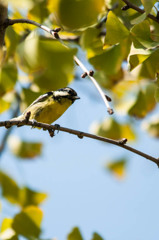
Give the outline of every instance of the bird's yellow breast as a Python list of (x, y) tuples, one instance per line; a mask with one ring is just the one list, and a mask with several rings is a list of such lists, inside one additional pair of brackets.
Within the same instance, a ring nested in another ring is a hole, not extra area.
[(36, 121), (50, 124), (57, 120), (69, 107), (70, 106), (72, 105), (72, 101), (68, 99), (62, 99), (61, 102), (56, 101), (52, 101), (52, 99), (49, 100), (45, 102), (47, 103), (41, 102), (37, 103), (34, 105), (29, 109), (31, 113), (30, 119), (35, 119)]

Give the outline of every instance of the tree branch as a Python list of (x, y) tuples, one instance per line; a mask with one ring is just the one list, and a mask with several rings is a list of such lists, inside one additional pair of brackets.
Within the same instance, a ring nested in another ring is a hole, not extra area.
[(18, 127), (21, 126), (27, 125), (29, 126), (41, 128), (44, 130), (48, 130), (49, 133), (52, 138), (54, 135), (55, 130), (60, 131), (66, 132), (77, 136), (81, 139), (84, 137), (85, 137), (98, 140), (104, 142), (123, 148), (127, 150), (143, 157), (157, 164), (158, 167), (159, 165), (159, 158), (156, 158), (149, 155), (145, 153), (126, 145), (127, 139), (115, 140), (108, 138), (103, 137), (88, 133), (63, 127), (60, 126), (56, 124), (55, 125), (51, 125), (34, 121), (29, 121), (30, 113), (31, 112), (28, 112), (25, 119), (20, 121), (16, 120), (1, 121), (0, 123), (0, 127), (4, 127), (9, 128), (12, 126), (17, 125)]
[[(64, 47), (68, 48), (68, 47), (60, 38), (58, 34), (58, 33), (60, 30), (61, 29), (57, 29), (53, 30), (43, 25), (31, 20), (27, 19), (7, 19), (5, 22), (5, 27), (9, 27), (7, 26), (19, 23), (25, 23), (34, 25), (42, 29), (52, 35), (54, 38), (59, 40)], [(104, 94), (104, 93), (94, 77), (90, 74), (90, 72), (76, 56), (74, 56), (74, 60), (86, 74), (90, 79), (93, 83), (97, 89), (103, 100), (107, 108), (107, 111), (109, 114), (113, 114), (113, 109), (110, 107), (109, 102), (111, 99), (111, 98)]]
[(4, 23), (7, 18), (8, 8), (7, 10), (7, 5), (4, 0), (0, 0), (0, 66), (3, 61), (3, 56), (4, 58), (3, 51), (4, 42), (5, 30)]
[[(125, 2), (129, 9), (130, 8), (131, 8), (142, 14), (146, 12), (145, 11), (137, 6), (130, 2), (128, 1), (130, 0), (123, 0), (121, 1)], [(158, 23), (159, 23), (159, 19), (155, 16), (151, 14), (148, 14), (147, 17), (153, 20)]]

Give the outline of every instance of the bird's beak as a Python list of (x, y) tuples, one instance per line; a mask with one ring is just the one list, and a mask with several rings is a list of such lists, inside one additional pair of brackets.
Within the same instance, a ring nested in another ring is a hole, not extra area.
[(72, 96), (72, 99), (75, 100), (77, 100), (81, 98), (77, 96), (76, 96)]

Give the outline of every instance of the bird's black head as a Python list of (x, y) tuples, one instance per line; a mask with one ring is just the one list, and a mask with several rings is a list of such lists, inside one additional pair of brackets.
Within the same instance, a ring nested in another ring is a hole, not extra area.
[(71, 89), (73, 88), (65, 87), (67, 88), (63, 88), (56, 90), (58, 91), (54, 91), (54, 98), (55, 100), (59, 100), (63, 98), (66, 98), (71, 100), (73, 104), (73, 102), (76, 100), (81, 98), (79, 97), (78, 96), (75, 90)]

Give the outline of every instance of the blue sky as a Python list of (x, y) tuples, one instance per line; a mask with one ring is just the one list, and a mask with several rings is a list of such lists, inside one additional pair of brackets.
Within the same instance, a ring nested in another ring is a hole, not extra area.
[[(2, 157), (1, 167), (13, 177), (21, 184), (29, 185), (33, 189), (49, 193), (48, 199), (41, 206), (44, 212), (43, 227), (43, 238), (51, 238), (56, 237), (60, 240), (64, 240), (74, 226), (79, 227), (85, 239), (91, 239), (92, 233), (97, 231), (104, 239), (111, 240), (142, 240), (157, 239), (159, 234), (159, 207), (158, 203), (159, 195), (159, 171), (156, 165), (145, 159), (119, 148), (90, 139), (80, 139), (75, 136), (65, 133), (59, 132), (54, 138), (50, 138), (48, 133), (35, 129), (25, 128), (15, 128), (12, 134), (16, 134), (27, 140), (33, 140), (42, 141), (44, 145), (43, 152), (41, 156), (33, 161), (21, 161), (14, 158), (7, 148)], [(88, 132), (93, 121), (102, 121), (105, 117), (109, 118), (103, 103), (91, 82), (85, 80), (75, 82), (70, 86), (78, 92), (81, 99), (73, 104), (60, 119), (56, 122), (62, 126), (68, 127)], [(136, 126), (139, 136), (139, 140), (133, 145), (137, 148), (151, 155), (155, 156), (159, 155), (158, 140), (154, 140), (142, 131), (138, 120)], [(105, 163), (111, 160), (125, 156), (129, 158), (127, 166), (126, 177), (122, 180), (117, 179), (104, 168)], [(6, 217), (12, 216), (18, 209), (14, 209), (5, 203), (3, 203), (2, 215)], [(7, 118), (9, 116), (4, 114), (0, 120)], [(116, 118), (121, 117), (116, 114)], [(0, 129), (1, 133), (5, 130)]]

